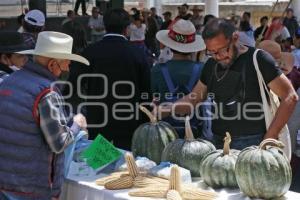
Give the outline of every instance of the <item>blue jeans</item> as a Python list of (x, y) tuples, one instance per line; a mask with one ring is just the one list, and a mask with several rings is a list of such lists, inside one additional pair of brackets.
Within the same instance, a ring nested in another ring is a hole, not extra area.
[[(232, 137), (230, 147), (232, 149), (242, 150), (247, 147), (254, 145), (259, 145), (262, 140), (263, 140), (264, 134), (258, 134), (256, 135), (250, 135), (239, 137)], [(215, 145), (217, 149), (223, 149), (224, 141), (224, 137), (218, 136), (219, 135), (214, 135), (213, 138), (214, 145)]]
[(30, 197), (22, 195), (17, 195), (11, 192), (1, 191), (0, 192), (0, 200), (51, 200), (51, 197), (47, 198), (42, 198)]
[(23, 196), (20, 196), (18, 197), (11, 193), (7, 192), (0, 191), (0, 200), (27, 200), (27, 198)]

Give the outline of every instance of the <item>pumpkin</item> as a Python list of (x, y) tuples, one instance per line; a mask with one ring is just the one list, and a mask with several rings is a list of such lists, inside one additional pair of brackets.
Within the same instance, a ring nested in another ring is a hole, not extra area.
[(144, 107), (140, 105), (140, 109), (150, 118), (150, 123), (145, 123), (139, 126), (135, 131), (132, 140), (132, 144), (131, 149), (134, 156), (141, 156), (146, 157), (155, 162), (159, 164), (161, 160), (161, 155), (165, 147), (171, 142), (175, 140), (178, 136), (175, 129), (171, 125), (166, 122), (161, 121), (157, 121), (157, 118), (148, 110)]
[(199, 139), (195, 139), (194, 137), (190, 126), (189, 117), (186, 117), (185, 128), (185, 139), (177, 139), (169, 144), (165, 149), (163, 152), (162, 157), (162, 161), (168, 161), (172, 163), (176, 164), (182, 167), (190, 170), (193, 177), (199, 177), (200, 175), (199, 169), (202, 158), (208, 153), (214, 150), (215, 150), (215, 148), (213, 144), (205, 140)]
[(271, 199), (279, 197), (283, 195), (288, 191), (291, 184), (291, 180), (292, 176), (291, 171), (291, 167), (287, 158), (284, 154), (282, 150), (284, 146), (283, 143), (274, 139), (266, 139), (258, 146), (254, 146), (248, 147), (241, 151), (238, 157), (235, 170), (237, 182), (239, 186), (241, 191), (248, 196), (252, 198), (256, 198)]
[(231, 136), (227, 131), (224, 141), (224, 146), (223, 150), (216, 150), (209, 153), (204, 157), (201, 163), (200, 168), (200, 174), (205, 183), (210, 186), (215, 188), (224, 187), (238, 187), (235, 175), (235, 167), (236, 161), (240, 152), (239, 150), (230, 149)]

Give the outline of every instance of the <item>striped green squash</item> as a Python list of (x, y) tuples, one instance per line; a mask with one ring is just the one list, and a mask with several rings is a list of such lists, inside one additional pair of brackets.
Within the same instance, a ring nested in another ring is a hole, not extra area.
[(200, 139), (195, 139), (194, 137), (190, 126), (189, 117), (187, 117), (186, 120), (185, 134), (185, 139), (178, 139), (172, 142), (167, 146), (163, 152), (162, 157), (162, 161), (167, 161), (178, 165), (182, 167), (190, 170), (193, 177), (199, 177), (200, 175), (200, 164), (203, 157), (208, 153), (214, 150), (215, 150), (215, 148), (213, 144), (208, 141)]
[(228, 187), (232, 188), (234, 187), (238, 187), (235, 175), (235, 167), (236, 161), (240, 152), (239, 150), (230, 149), (231, 136), (227, 131), (224, 141), (224, 146), (223, 150), (216, 150), (207, 154), (203, 159), (201, 163), (200, 170), (200, 174), (205, 183), (210, 186), (216, 188), (224, 187)]
[(284, 146), (281, 142), (274, 139), (266, 139), (258, 146), (252, 146), (245, 149), (239, 154), (236, 165), (236, 176), (237, 182), (242, 192), (248, 196), (252, 198), (257, 198), (270, 199), (280, 197), (284, 195), (288, 191), (291, 184), (292, 175), (291, 172), (291, 167), (288, 160), (284, 154), (281, 148)]
[(161, 121), (157, 121), (157, 118), (148, 110), (144, 107), (141, 106), (140, 109), (147, 114), (150, 119), (150, 123), (145, 123), (139, 126), (135, 131), (132, 139), (132, 143), (131, 150), (134, 156), (139, 156), (146, 157), (155, 162), (159, 164), (161, 160), (161, 155), (166, 146), (171, 142), (178, 138), (176, 131), (171, 125), (165, 122)]

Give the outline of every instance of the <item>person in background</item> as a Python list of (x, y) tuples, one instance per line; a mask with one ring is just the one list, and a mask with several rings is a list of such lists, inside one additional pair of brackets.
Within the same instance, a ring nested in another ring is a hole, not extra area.
[(274, 17), (272, 20), (272, 22), (265, 35), (264, 39), (267, 40), (271, 40), (275, 41), (280, 44), (286, 40), (287, 39), (291, 37), (288, 30), (282, 23), (282, 19), (279, 17)]
[(4, 79), (4, 77), (8, 77), (7, 76), (15, 71), (19, 70), (22, 66), (24, 66), (28, 59), (26, 55), (20, 54), (17, 53), (17, 52), (29, 49), (25, 46), (23, 38), (21, 34), (17, 32), (5, 31), (6, 32), (2, 31), (0, 33), (0, 84)]
[(240, 21), (245, 21), (249, 22), (250, 25), (251, 17), (251, 13), (249, 12), (244, 12), (242, 15), (242, 20)]
[(251, 24), (251, 13), (249, 12), (244, 12), (242, 16), (241, 21), (245, 21), (249, 23), (250, 25), (251, 30), (254, 31), (254, 29), (252, 25)]
[(44, 30), (45, 26), (45, 15), (39, 10), (31, 10), (25, 15), (23, 23), (23, 27), (24, 31), (22, 34), (24, 38), (25, 46), (26, 44), (29, 49), (34, 49), (35, 47), (36, 42), (38, 34)]
[(151, 54), (155, 57), (157, 57), (159, 54), (159, 49), (155, 36), (158, 31), (159, 31), (159, 27), (160, 27), (155, 17), (149, 14), (151, 13), (149, 10), (145, 9), (142, 12), (143, 20), (144, 18), (144, 23), (146, 24), (147, 30), (145, 36), (145, 43), (147, 47), (151, 52)]
[(294, 56), (295, 60), (294, 66), (298, 68), (300, 68), (300, 29), (299, 27), (295, 33), (293, 40), (293, 45), (294, 43), (295, 48), (292, 52)]
[(287, 52), (282, 52), (281, 46), (277, 43), (274, 41), (268, 40), (264, 40), (256, 47), (269, 53), (275, 59), (276, 63), (276, 64), (282, 71), (285, 75), (289, 75), (292, 70), (294, 66), (294, 58), (292, 54)]
[(130, 12), (131, 10), (131, 15), (134, 15), (139, 13), (140, 15), (140, 11), (135, 7), (131, 8)]
[(291, 37), (287, 38), (286, 40), (282, 41), (281, 46), (283, 52), (292, 52), (293, 48), (293, 38)]
[(198, 6), (195, 5), (191, 10), (192, 10), (193, 14), (190, 20), (191, 20), (191, 21), (194, 25), (196, 29), (196, 33), (199, 34), (201, 34), (201, 30), (203, 23), (203, 19), (204, 21), (202, 14), (201, 16), (201, 12), (203, 12), (203, 9), (202, 9)]
[(167, 30), (171, 24), (172, 22), (172, 13), (168, 11), (167, 11), (163, 13), (164, 18), (164, 22), (162, 24), (160, 30)]
[[(150, 67), (144, 54), (140, 49), (130, 43), (127, 38), (128, 29), (130, 22), (130, 15), (123, 9), (113, 9), (106, 12), (103, 19), (107, 34), (99, 42), (89, 45), (84, 51), (82, 55), (90, 61), (91, 65), (89, 68), (86, 68), (86, 74), (101, 75), (106, 78), (98, 78), (89, 77), (84, 79), (88, 85), (87, 96), (98, 96), (106, 92), (108, 93), (105, 97), (94, 99), (88, 98), (87, 103), (96, 105), (101, 104), (106, 106), (86, 106), (87, 110), (87, 118), (88, 122), (91, 126), (89, 129), (89, 135), (93, 140), (100, 133), (117, 147), (127, 150), (131, 148), (131, 140), (135, 129), (142, 123), (146, 121), (146, 116), (139, 112), (130, 113), (118, 112), (119, 109), (137, 108), (140, 103), (149, 101), (148, 97), (143, 99), (142, 94), (150, 94)], [(107, 81), (107, 85), (103, 83), (103, 79)], [(120, 80), (125, 83), (117, 84)]]
[(88, 15), (86, 12), (87, 8), (86, 10), (86, 0), (76, 0), (75, 4), (75, 8), (74, 9), (75, 15), (78, 15), (78, 10), (81, 3), (82, 12), (82, 15)]
[(89, 20), (88, 25), (88, 26), (91, 30), (91, 42), (93, 43), (101, 40), (103, 37), (105, 33), (105, 29), (103, 21), (103, 17), (99, 12), (99, 8), (95, 7), (94, 7), (92, 9), (92, 15)]
[(23, 68), (7, 77), (0, 86), (0, 91), (6, 90), (8, 93), (0, 93), (0, 118), (2, 123), (0, 123), (0, 150), (2, 153), (0, 155), (0, 199), (11, 200), (58, 200), (64, 180), (64, 149), (73, 142), (80, 130), (85, 129), (87, 125), (85, 118), (82, 114), (76, 114), (70, 124), (67, 116), (64, 111), (64, 101), (60, 93), (59, 87), (52, 88), (52, 84), (59, 80), (61, 76), (69, 70), (70, 60), (81, 62), (87, 65), (90, 63), (84, 58), (71, 53), (73, 39), (68, 35), (61, 33), (43, 31), (38, 36), (36, 47), (34, 50), (27, 50), (19, 52), (21, 54), (33, 54), (33, 62), (27, 62)]
[(132, 15), (132, 20), (133, 20), (129, 26), (129, 37), (131, 42), (138, 44), (138, 43), (144, 45), (145, 36), (146, 30), (146, 24), (143, 23), (139, 12), (134, 15)]
[(158, 24), (160, 30), (161, 24), (162, 26), (163, 21), (161, 17), (157, 15), (157, 11), (155, 7), (151, 7), (153, 8), (150, 8), (150, 16), (151, 16), (156, 19), (156, 20)]
[(28, 10), (30, 9), (26, 8), (24, 9), (24, 13), (23, 13), (17, 17), (17, 21), (20, 27), (19, 27), (17, 31), (20, 33), (24, 32), (23, 25), (23, 23), (25, 15), (26, 14), (30, 11)]
[(185, 3), (186, 4), (182, 4), (180, 7), (179, 12), (179, 17), (178, 15), (175, 19), (175, 21), (179, 19), (190, 20), (192, 16), (192, 14), (188, 12), (189, 10), (189, 5)]
[(299, 25), (295, 16), (294, 17), (294, 12), (292, 8), (288, 8), (286, 11), (286, 16), (283, 21), (283, 25), (287, 28), (289, 32), (291, 37), (294, 37), (296, 31), (298, 30), (299, 26)]
[(255, 47), (255, 42), (253, 32), (248, 21), (242, 21), (240, 22), (239, 33), (239, 39), (240, 43), (246, 46), (253, 47)]
[(67, 13), (67, 17), (63, 20), (61, 25), (63, 26), (65, 23), (72, 21), (75, 19), (75, 14), (73, 10), (68, 10)]
[[(159, 94), (160, 98), (157, 100), (161, 103), (166, 102), (173, 102), (178, 99), (178, 95), (185, 95), (189, 94), (198, 80), (199, 80), (203, 65), (202, 63), (197, 63), (192, 60), (192, 53), (200, 51), (205, 49), (205, 45), (203, 40), (200, 35), (196, 35), (196, 29), (191, 21), (179, 19), (170, 28), (170, 30), (162, 30), (157, 33), (156, 38), (163, 46), (170, 48), (173, 54), (172, 59), (164, 63), (161, 63), (154, 66), (151, 71), (151, 88), (153, 94)], [(174, 118), (170, 117), (162, 120), (169, 122), (174, 127), (181, 138), (184, 138), (184, 121), (175, 120)], [(200, 122), (195, 116), (191, 121), (192, 128), (195, 135), (199, 136), (201, 131), (198, 126)], [(168, 94), (171, 94), (171, 98)]]
[(207, 24), (211, 21), (216, 18), (214, 15), (209, 14), (204, 16), (203, 25), (200, 32), (201, 32), (201, 35), (206, 25)]
[(209, 14), (204, 16), (203, 25), (204, 26), (214, 19), (217, 18), (213, 15)]
[[(264, 17), (260, 18), (260, 25), (254, 32), (254, 37), (256, 41), (260, 36), (261, 34), (263, 39), (268, 29), (268, 17), (266, 16), (262, 16)], [(263, 35), (262, 32), (264, 30), (264, 31)], [(264, 29), (265, 26), (266, 27), (265, 30)]]
[(230, 23), (231, 23), (238, 29), (239, 29), (241, 20), (241, 17), (237, 15), (236, 16), (233, 12), (227, 19), (228, 19)]
[(142, 50), (147, 58), (147, 60), (150, 66), (152, 66), (153, 62), (153, 58), (151, 54), (151, 51), (146, 47), (145, 42), (146, 25), (142, 22), (142, 19), (139, 12), (138, 13), (132, 16), (132, 20), (133, 20), (129, 26), (128, 30), (129, 38), (130, 42), (137, 47)]

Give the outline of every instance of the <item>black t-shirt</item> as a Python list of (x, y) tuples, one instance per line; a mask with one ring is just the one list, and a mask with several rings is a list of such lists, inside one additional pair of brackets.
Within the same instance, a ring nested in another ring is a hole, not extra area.
[[(210, 58), (204, 66), (200, 79), (207, 87), (208, 94), (212, 97), (215, 104), (213, 112), (215, 114), (212, 125), (213, 134), (224, 136), (227, 130), (233, 136), (264, 134), (266, 131), (259, 86), (257, 76), (253, 62), (254, 48), (249, 48), (248, 51), (238, 57), (228, 70), (224, 69), (216, 63), (214, 59)], [(259, 68), (267, 85), (270, 82), (282, 73), (278, 67), (275, 67), (275, 62), (271, 55), (263, 51), (259, 51), (257, 57)]]

